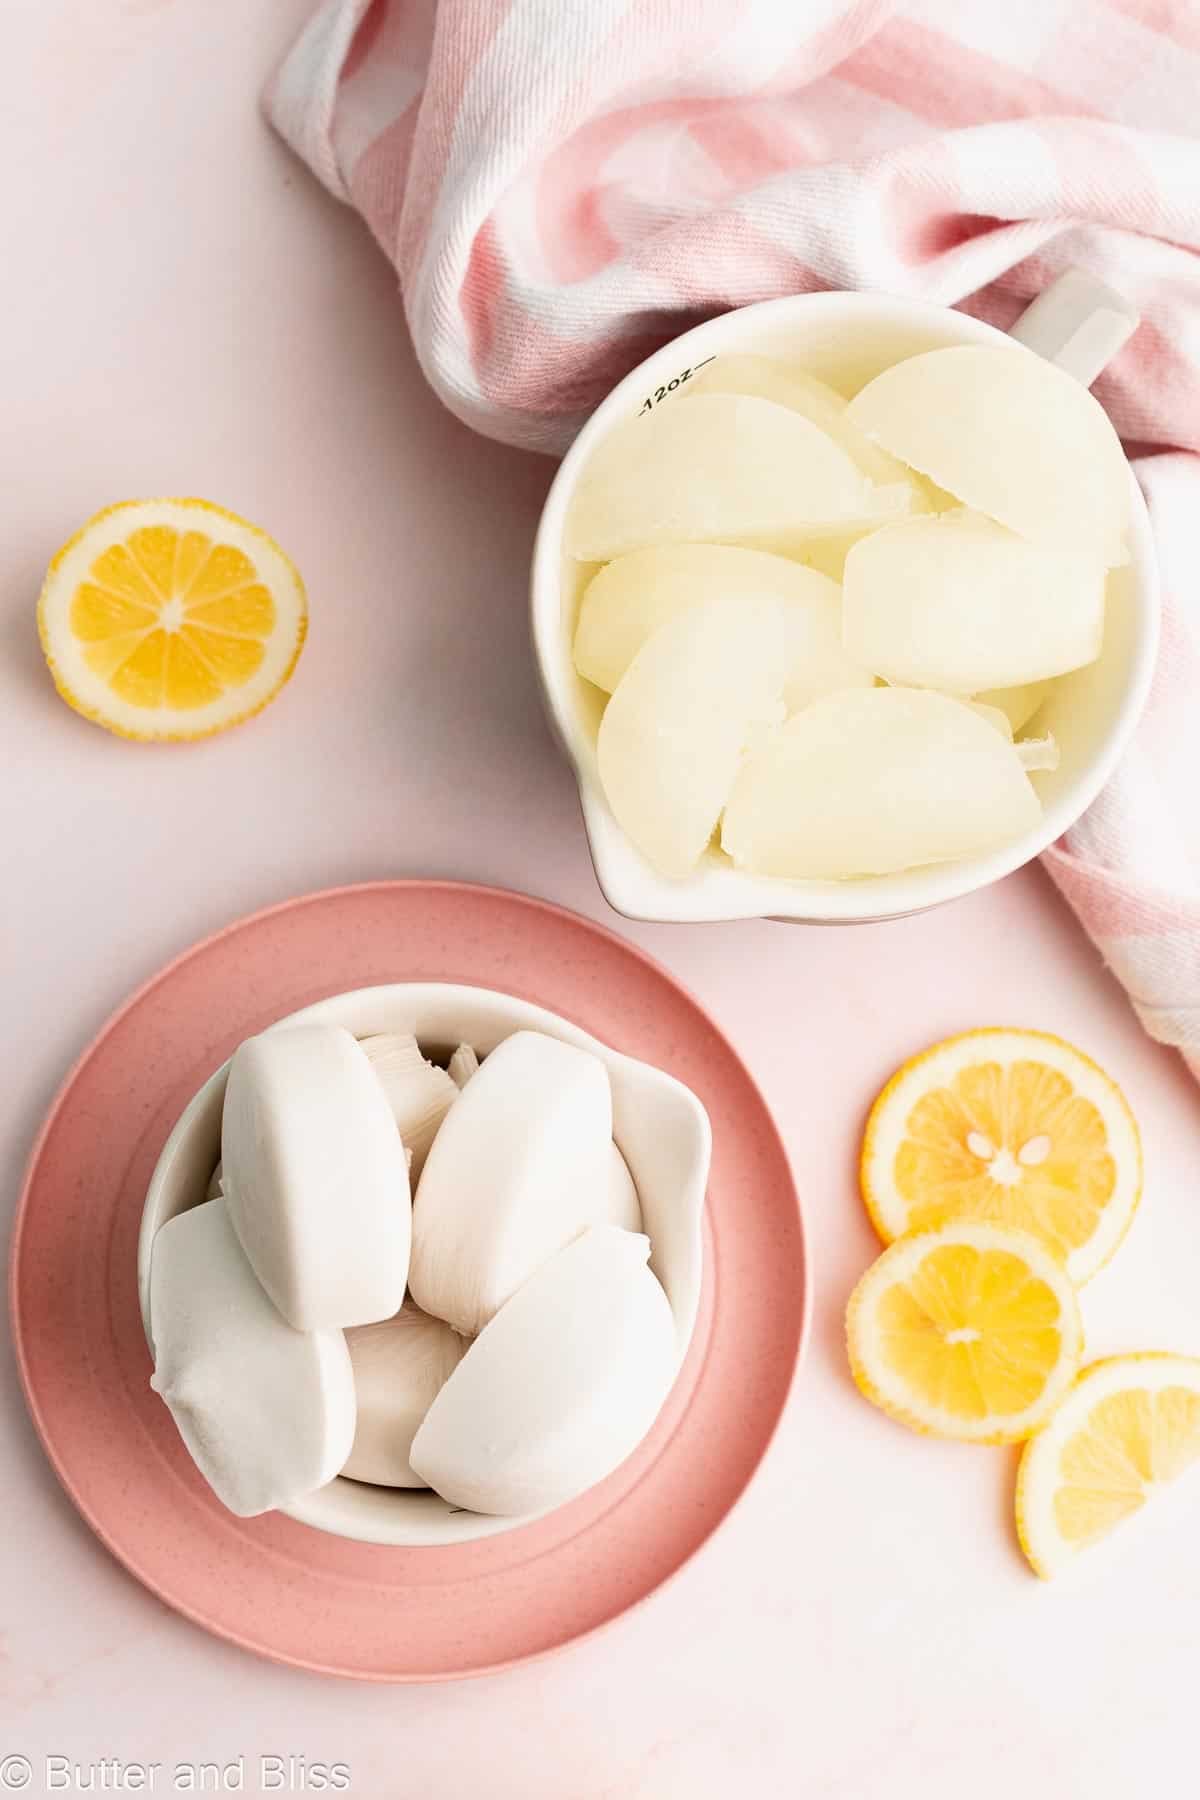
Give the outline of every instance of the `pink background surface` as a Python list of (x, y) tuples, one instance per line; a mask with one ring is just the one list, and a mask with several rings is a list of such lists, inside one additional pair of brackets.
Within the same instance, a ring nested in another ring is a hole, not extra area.
[[(570, 782), (541, 721), (525, 634), (525, 564), (550, 465), (470, 438), (422, 388), (385, 266), (360, 224), (326, 198), (258, 121), (253, 96), (308, 0), (77, 0), (8, 10), (3, 152), (6, 258), (0, 559), (0, 820), (9, 856), (0, 901), (4, 994), (0, 1153), (6, 1214), (38, 1121), (71, 1059), (128, 990), (195, 938), (249, 909), (312, 887), (384, 875), (443, 874), (529, 889), (602, 919)], [(841, 1354), (841, 1305), (874, 1246), (853, 1191), (854, 1148), (866, 1103), (899, 1058), (945, 1032), (979, 1023), (1021, 1022), (1073, 1036), (1124, 1083), (1146, 1134), (1148, 1197), (1127, 1248), (1084, 1296), (1091, 1350), (1198, 1349), (1200, 1102), (1175, 1059), (1149, 1044), (1038, 870), (948, 910), (897, 925), (823, 932), (777, 926), (621, 927), (690, 985), (744, 1054), (780, 1120), (806, 1202), (818, 1285), (806, 1372), (764, 1470), (728, 1524), (674, 1584), (614, 1630), (546, 1664), (463, 1688), (367, 1690), (258, 1663), (172, 1616), (109, 1560), (59, 1492), (26, 1418), (9, 1355), (0, 1364), (5, 1484), (0, 1555), (0, 1753), (168, 1760), (287, 1754), (350, 1763), (355, 1793), (454, 1800), (717, 1800), (718, 1796), (1010, 1795), (1014, 1787), (1103, 1798), (1176, 1785), (1192, 1751), (1200, 1576), (1186, 1494), (1168, 1502), (1159, 1524), (1050, 1589), (1035, 1585), (1012, 1548), (1009, 1456), (913, 1440), (856, 1400)], [(56, 701), (37, 652), (32, 603), (48, 556), (90, 511), (117, 497), (195, 491), (238, 508), (277, 534), (306, 574), (313, 606), (312, 638), (290, 690), (258, 723), (189, 752), (125, 746), (77, 720)]]

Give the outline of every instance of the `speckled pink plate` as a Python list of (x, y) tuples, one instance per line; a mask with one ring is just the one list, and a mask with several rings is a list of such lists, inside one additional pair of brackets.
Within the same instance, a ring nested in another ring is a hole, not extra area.
[[(803, 1225), (786, 1156), (765, 1103), (740, 1059), (700, 1007), (651, 959), (598, 925), (546, 903), (504, 891), (451, 883), (413, 881), (372, 884), (307, 896), (241, 921), (186, 953), (140, 990), (108, 1024), (68, 1078), (39, 1137), (18, 1210), (10, 1271), (13, 1330), (28, 1403), (54, 1468), (82, 1514), (114, 1555), (168, 1604), (220, 1636), (284, 1663), (366, 1680), (427, 1681), (477, 1675), (555, 1650), (617, 1618), (678, 1570), (708, 1537), (742, 1492), (772, 1437), (800, 1355), (809, 1308)], [(182, 1105), (245, 1036), (321, 997), (363, 986), (413, 979), (453, 981), (500, 989), (556, 1011), (620, 1050), (660, 1066), (694, 1088), (714, 1126), (704, 1285), (692, 1350), (652, 1435), (612, 1477), (580, 1499), (522, 1530), (446, 1549), (381, 1549), (328, 1536), (274, 1514), (240, 1521), (221, 1507), (191, 1466), (163, 1405), (152, 1395), (135, 1285), (136, 1236), (149, 1175)]]

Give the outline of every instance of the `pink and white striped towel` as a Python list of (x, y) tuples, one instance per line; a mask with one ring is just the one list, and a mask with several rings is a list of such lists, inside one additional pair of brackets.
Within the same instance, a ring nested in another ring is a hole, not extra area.
[(592, 407), (628, 368), (685, 327), (725, 309), (785, 293), (852, 286), (927, 297), (1006, 326), (1066, 266), (1084, 267), (1124, 294), (1144, 322), (1095, 388), (1134, 454), (1158, 533), (1167, 599), (1163, 652), (1147, 717), (1124, 767), (1079, 826), (1046, 855), (1047, 866), (1154, 1036), (1180, 1049), (1200, 1076), (1200, 593), (1200, 383), (1200, 4), (1195, 0), (561, 0), (326, 0), (282, 64), (266, 95), (270, 118), (328, 188), (361, 212), (395, 267), (418, 358), (441, 399), (471, 426), (511, 444), (561, 452)]

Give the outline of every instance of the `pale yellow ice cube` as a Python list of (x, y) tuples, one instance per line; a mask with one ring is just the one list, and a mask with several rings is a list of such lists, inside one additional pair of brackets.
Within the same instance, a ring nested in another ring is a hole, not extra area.
[(688, 397), (709, 393), (753, 395), (793, 409), (816, 425), (848, 452), (861, 471), (877, 484), (909, 484), (913, 490), (912, 512), (930, 510), (928, 485), (907, 466), (874, 443), (848, 418), (846, 398), (820, 379), (784, 359), (752, 354), (721, 354), (696, 374), (681, 392)]
[(755, 874), (797, 879), (831, 879), (882, 874), (967, 856), (999, 845), (1036, 825), (1041, 805), (1012, 744), (970, 706), (945, 695), (903, 688), (876, 688), (830, 694), (796, 715), (746, 758), (725, 808), (721, 845), (738, 866)]
[(1106, 570), (1094, 552), (1038, 546), (979, 513), (963, 510), (897, 522), (864, 537), (847, 553), (844, 571), (844, 643), (851, 657), (893, 682), (935, 688), (965, 695), (1047, 679), (1087, 664), (1099, 655), (1103, 632)]
[(959, 345), (927, 352), (894, 365), (869, 382), (849, 404), (848, 418), (875, 442), (974, 509), (996, 519), (1034, 544), (1093, 553), (1110, 566), (1129, 560), (1125, 538), (1130, 512), (1129, 471), (1117, 436), (1102, 406), (1076, 380), (1020, 346)]
[(1015, 746), (1022, 767), (1028, 772), (1051, 772), (1059, 768), (1061, 760), (1061, 749), (1053, 733), (1047, 733), (1043, 736), (1018, 740)]
[(578, 560), (603, 562), (630, 551), (654, 545), (712, 541), (784, 545), (861, 521), (899, 516), (908, 511), (910, 490), (898, 484), (880, 488), (868, 481), (848, 453), (808, 419), (786, 407), (755, 397), (712, 393), (683, 404), (676, 396), (648, 415), (623, 421), (600, 442), (584, 469), (569, 514), (566, 533), (569, 550)]
[(582, 676), (608, 693), (614, 691), (635, 655), (659, 627), (685, 610), (715, 600), (777, 600), (787, 606), (790, 636), (789, 675), (783, 698), (789, 713), (839, 686), (873, 686), (873, 674), (853, 661), (842, 646), (841, 589), (826, 577), (783, 557), (741, 547), (697, 544), (649, 548), (629, 553), (600, 569), (584, 592), (574, 644), (575, 665)]
[(973, 698), (967, 702), (975, 713), (992, 725), (1007, 742), (1013, 742), (1014, 734), (1008, 715), (1003, 709)]
[(998, 708), (1006, 714), (1013, 734), (1021, 730), (1033, 719), (1051, 689), (1051, 681), (1044, 680), (1007, 688), (1000, 688), (978, 693), (974, 697), (978, 703)]
[(790, 636), (787, 606), (778, 600), (723, 600), (705, 602), (663, 623), (633, 659), (604, 712), (598, 735), (598, 764), (603, 789), (617, 821), (646, 860), (663, 875), (685, 877), (692, 871), (709, 843), (734, 782), (744, 748), (765, 725), (783, 718), (782, 692), (789, 673)]
[[(881, 520), (859, 521), (847, 529), (814, 537), (799, 545), (779, 545), (779, 551), (841, 585), (843, 579), (845, 559), (851, 547), (871, 532), (880, 528)], [(773, 548), (768, 543), (763, 548)]]

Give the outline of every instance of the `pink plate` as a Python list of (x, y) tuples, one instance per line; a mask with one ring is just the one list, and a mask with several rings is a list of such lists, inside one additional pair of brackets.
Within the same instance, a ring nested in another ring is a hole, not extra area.
[[(69, 1077), (39, 1137), (18, 1210), (10, 1274), (13, 1330), (28, 1403), (52, 1463), (75, 1504), (110, 1551), (166, 1603), (222, 1637), (286, 1664), (367, 1680), (426, 1681), (477, 1675), (550, 1652), (614, 1619), (675, 1573), (711, 1534), (744, 1489), (772, 1437), (801, 1352), (809, 1307), (804, 1235), (788, 1160), (765, 1104), (744, 1065), (705, 1013), (657, 964), (607, 930), (552, 905), (508, 892), (450, 882), (377, 883), (307, 896), (244, 920), (187, 952), (139, 991), (109, 1023)], [(700, 1314), (688, 1359), (649, 1440), (609, 1479), (574, 1503), (520, 1530), (447, 1549), (384, 1549), (327, 1536), (275, 1514), (241, 1521), (221, 1508), (188, 1461), (166, 1410), (149, 1390), (150, 1363), (139, 1319), (134, 1263), (141, 1206), (154, 1163), (183, 1104), (243, 1037), (322, 996), (402, 980), (446, 980), (500, 989), (553, 1010), (620, 1050), (669, 1070), (699, 1094), (712, 1119), (714, 1145)]]

